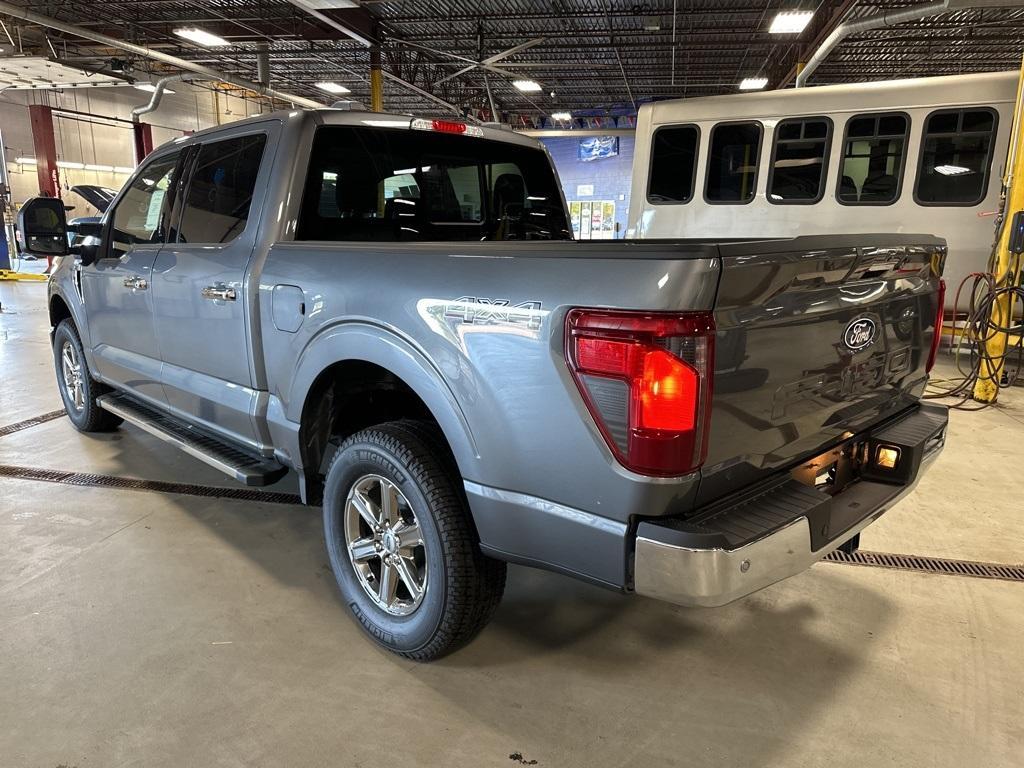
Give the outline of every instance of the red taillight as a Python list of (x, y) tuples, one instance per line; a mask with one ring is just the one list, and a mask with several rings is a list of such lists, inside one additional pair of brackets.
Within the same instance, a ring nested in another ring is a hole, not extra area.
[(945, 281), (940, 278), (937, 293), (937, 308), (935, 320), (934, 333), (930, 350), (926, 365), (926, 372), (930, 372), (934, 365), (941, 340), (944, 316), (944, 302), (946, 287)]
[(637, 410), (637, 422), (639, 427), (646, 429), (672, 431), (692, 430), (696, 426), (700, 380), (700, 376), (696, 369), (667, 352), (658, 350), (645, 354), (643, 369), (634, 403)]
[(639, 473), (662, 476), (680, 475), (697, 469), (704, 461), (710, 412), (714, 327), (712, 313), (649, 313), (575, 309), (567, 317), (567, 360), (582, 396), (608, 444), (622, 465)]

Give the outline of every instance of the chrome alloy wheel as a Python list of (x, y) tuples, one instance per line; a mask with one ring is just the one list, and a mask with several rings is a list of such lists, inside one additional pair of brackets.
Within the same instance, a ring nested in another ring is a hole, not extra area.
[(392, 615), (409, 615), (420, 605), (427, 588), (427, 566), (423, 540), (419, 524), (412, 506), (395, 484), (382, 476), (372, 474), (362, 476), (353, 484), (346, 500), (345, 513), (345, 541), (350, 560), (361, 585), (376, 605)]
[(65, 392), (72, 401), (75, 412), (81, 412), (85, 406), (84, 398), (85, 393), (82, 366), (76, 349), (72, 342), (65, 340), (61, 350), (61, 366)]

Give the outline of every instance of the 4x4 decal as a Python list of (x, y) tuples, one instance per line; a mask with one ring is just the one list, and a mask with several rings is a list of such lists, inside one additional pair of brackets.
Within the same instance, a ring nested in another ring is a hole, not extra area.
[(522, 327), (535, 330), (540, 328), (542, 320), (542, 303), (538, 301), (519, 302), (513, 305), (509, 299), (494, 299), (482, 297), (464, 296), (446, 303), (444, 315), (446, 319), (456, 320), (463, 324), (486, 325), (504, 325)]

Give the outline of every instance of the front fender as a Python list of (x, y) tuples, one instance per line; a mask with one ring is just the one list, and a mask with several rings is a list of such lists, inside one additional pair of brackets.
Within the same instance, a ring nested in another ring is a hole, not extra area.
[(60, 265), (51, 278), (48, 285), (47, 308), (51, 324), (51, 340), (55, 324), (54, 302), (59, 299), (67, 306), (82, 343), (87, 364), (90, 370), (95, 370), (92, 352), (91, 334), (86, 309), (79, 289), (76, 284), (80, 267), (75, 263), (68, 264), (67, 261), (74, 261), (72, 257), (65, 257), (66, 261)]
[(442, 429), (463, 476), (472, 476), (472, 469), (480, 460), (477, 444), (465, 413), (442, 373), (419, 347), (395, 330), (364, 321), (349, 321), (324, 329), (312, 339), (299, 357), (285, 406), (285, 416), (290, 422), (300, 423), (307, 398), (317, 378), (333, 364), (348, 361), (361, 361), (374, 364), (388, 371), (408, 385), (425, 404)]

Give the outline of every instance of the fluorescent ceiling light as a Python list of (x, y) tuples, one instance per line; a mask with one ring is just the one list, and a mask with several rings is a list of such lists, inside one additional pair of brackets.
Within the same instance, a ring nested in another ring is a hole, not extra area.
[[(156, 86), (151, 83), (137, 83), (133, 86), (139, 90), (152, 93), (156, 91)], [(175, 91), (165, 87), (162, 93), (169, 94), (174, 94)]]
[(228, 41), (221, 37), (195, 27), (179, 28), (173, 30), (174, 34), (195, 43), (208, 47), (219, 47), (231, 45)]
[(739, 90), (758, 90), (764, 88), (767, 84), (767, 78), (760, 77), (743, 79), (739, 85)]
[(352, 92), (347, 87), (331, 81), (316, 82), (315, 87), (332, 94), (346, 94)]
[(556, 121), (572, 121), (572, 116), (570, 112), (555, 112), (551, 114), (551, 118)]
[(937, 165), (934, 170), (941, 175), (950, 176), (964, 175), (965, 174), (973, 173), (973, 170), (967, 167), (952, 165)]
[(78, 162), (62, 161), (58, 161), (57, 164), (58, 168), (71, 169), (81, 170), (85, 168), (85, 164)]
[(85, 170), (92, 171), (114, 173), (114, 167), (109, 165), (91, 164), (85, 164)]
[(773, 34), (799, 34), (805, 29), (814, 15), (814, 11), (786, 11), (777, 13), (768, 31)]
[(513, 84), (515, 88), (522, 92), (538, 92), (542, 90), (542, 86), (534, 80), (514, 80)]
[(30, 165), (35, 165), (38, 163), (34, 157), (16, 157), (15, 160), (16, 164), (23, 165), (25, 164)]

